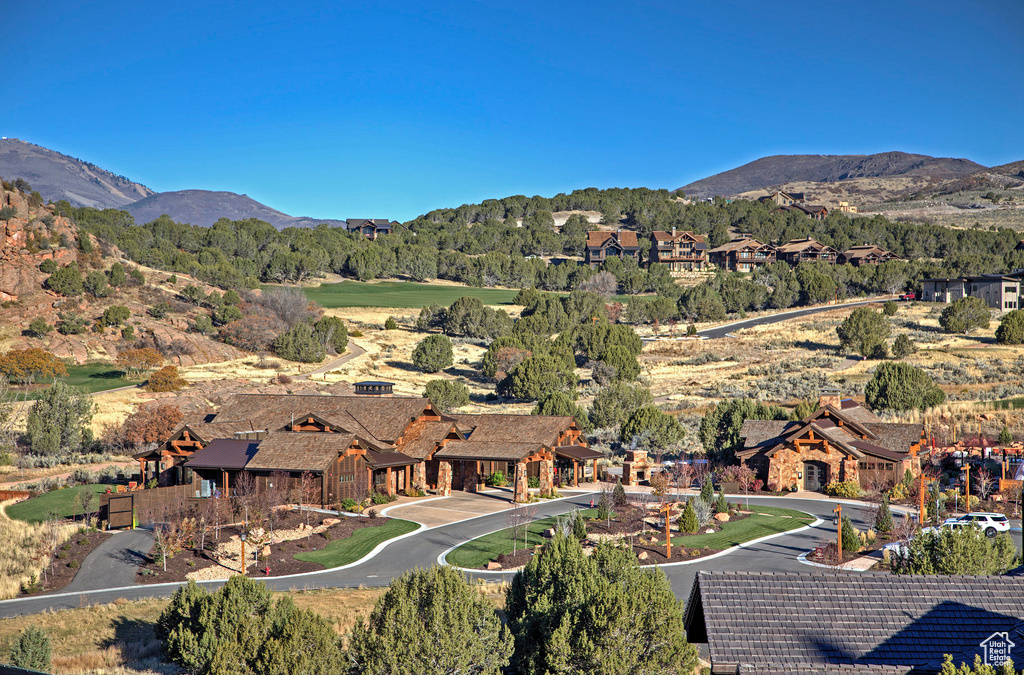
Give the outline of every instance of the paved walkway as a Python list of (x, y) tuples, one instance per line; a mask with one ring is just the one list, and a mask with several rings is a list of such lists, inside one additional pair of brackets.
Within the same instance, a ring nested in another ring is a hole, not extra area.
[(700, 338), (713, 339), (728, 337), (734, 332), (756, 326), (774, 323), (802, 317), (813, 314), (871, 304), (881, 303), (891, 299), (896, 299), (897, 296), (882, 296), (870, 300), (821, 306), (798, 310), (788, 311), (739, 321), (698, 331)]
[(150, 531), (142, 529), (120, 531), (111, 535), (87, 556), (71, 584), (57, 593), (73, 593), (108, 588), (116, 588), (133, 585), (139, 567), (146, 559), (153, 545), (153, 536)]

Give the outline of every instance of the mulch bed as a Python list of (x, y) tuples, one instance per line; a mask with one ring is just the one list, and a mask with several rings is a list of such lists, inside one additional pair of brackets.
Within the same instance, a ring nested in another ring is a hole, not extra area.
[(51, 569), (47, 568), (45, 586), (41, 576), (39, 580), (39, 588), (31, 593), (22, 593), (22, 595), (35, 595), (45, 592), (51, 592), (59, 590), (70, 584), (77, 574), (85, 558), (111, 535), (107, 533), (98, 531), (75, 534), (59, 547)]
[[(321, 564), (293, 559), (294, 554), (324, 549), (332, 541), (349, 538), (356, 529), (380, 526), (387, 522), (388, 518), (374, 518), (339, 516), (340, 522), (330, 527), (324, 532), (272, 545), (269, 562), (260, 561), (257, 567), (249, 566), (248, 575), (255, 577), (273, 577), (310, 572), (326, 569)], [(200, 552), (193, 549), (182, 551), (167, 560), (167, 570), (151, 551), (148, 561), (140, 567), (135, 582), (142, 584), (149, 584), (185, 581), (189, 573), (216, 563), (211, 556), (217, 545), (240, 532), (239, 526), (229, 526), (222, 529), (220, 540), (207, 538), (206, 551)], [(284, 512), (275, 528), (280, 530), (295, 529), (301, 523), (306, 523), (305, 514), (295, 511)], [(309, 524), (314, 527), (323, 524), (323, 514), (310, 514)], [(264, 571), (269, 565), (270, 571), (269, 575)], [(250, 550), (247, 546), (247, 557), (251, 556)]]

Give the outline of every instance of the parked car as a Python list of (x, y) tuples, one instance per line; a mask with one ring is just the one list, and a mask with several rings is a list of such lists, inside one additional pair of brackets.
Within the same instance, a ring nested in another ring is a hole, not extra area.
[(975, 525), (982, 529), (986, 536), (993, 537), (998, 533), (1010, 531), (1011, 525), (1006, 515), (987, 512), (971, 512), (955, 518), (946, 519), (943, 525), (971, 524)]
[(901, 295), (897, 298), (901, 301), (913, 301), (917, 299), (917, 296), (915, 292), (908, 292)]
[[(950, 518), (945, 521), (938, 527), (928, 527), (922, 528), (916, 536), (927, 533), (936, 533), (943, 529), (959, 529), (971, 527), (979, 527), (979, 522), (962, 520), (958, 518)], [(891, 551), (895, 555), (905, 555), (910, 539), (906, 539), (898, 541), (892, 542), (883, 546), (883, 550)]]

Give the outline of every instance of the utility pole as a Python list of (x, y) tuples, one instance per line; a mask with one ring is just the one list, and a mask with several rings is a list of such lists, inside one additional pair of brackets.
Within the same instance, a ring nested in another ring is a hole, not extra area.
[(924, 526), (925, 512), (925, 475), (923, 469), (923, 465), (920, 466), (920, 481), (919, 504), (919, 524), (922, 528)]
[(835, 521), (837, 525), (837, 537), (838, 559), (838, 564), (842, 564), (843, 554), (842, 529), (842, 514), (841, 516), (842, 509), (841, 505), (837, 505), (834, 510), (835, 515)]

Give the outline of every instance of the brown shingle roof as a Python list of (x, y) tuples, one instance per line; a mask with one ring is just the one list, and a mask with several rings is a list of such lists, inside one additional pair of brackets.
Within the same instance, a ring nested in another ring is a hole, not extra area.
[[(782, 245), (778, 246), (777, 250), (781, 253), (787, 253), (803, 251), (809, 248), (817, 250), (822, 250), (829, 247), (811, 238), (792, 240)], [(800, 206), (801, 210), (807, 210)]]
[[(218, 411), (215, 422), (228, 421), (250, 421), (259, 428), (280, 429), (289, 423), (292, 418), (315, 412), (327, 419), (337, 419), (339, 426), (358, 433), (356, 429), (350, 428), (354, 419), (369, 435), (391, 444), (400, 437), (411, 421), (427, 409), (429, 402), (427, 398), (299, 395), (234, 394)], [(350, 420), (348, 427), (341, 421), (344, 417)]]
[(603, 458), (604, 454), (588, 447), (580, 446), (559, 446), (554, 448), (554, 452), (556, 456), (583, 461)]
[(876, 669), (885, 665), (900, 673), (938, 673), (944, 654), (952, 654), (958, 664), (962, 661), (973, 663), (974, 655), (982, 652), (981, 643), (997, 632), (1008, 632), (1016, 645), (1011, 656), (1017, 664), (1024, 649), (1024, 639), (1020, 639), (1024, 609), (1024, 578), (1001, 576), (899, 575), (877, 573), (839, 574), (832, 572), (701, 572), (697, 574), (685, 612), (685, 628), (690, 642), (707, 642), (713, 672), (733, 672), (742, 664), (747, 673), (836, 672), (835, 666), (864, 666), (847, 672), (884, 672)]
[(920, 424), (890, 423), (879, 422), (865, 424), (875, 435), (874, 444), (890, 450), (902, 453), (907, 453), (912, 445), (920, 443), (924, 427)]
[(558, 435), (570, 427), (574, 422), (573, 417), (563, 416), (493, 414), (472, 415), (467, 414), (453, 415), (461, 429), (472, 429), (467, 436), (468, 440), (475, 442), (488, 441), (503, 441), (519, 443), (531, 443), (552, 446), (557, 442)]
[(629, 230), (616, 231), (618, 232), (598, 231), (588, 231), (587, 248), (600, 248), (608, 244), (613, 241), (619, 244), (621, 248), (638, 249), (639, 245), (636, 232)]
[(710, 250), (709, 253), (724, 253), (748, 247), (757, 248), (762, 248), (766, 246), (754, 238), (739, 238)]
[(842, 399), (840, 407), (840, 414), (844, 419), (862, 424), (864, 424), (881, 421), (871, 410), (862, 406), (852, 399)]
[(701, 243), (705, 242), (705, 236), (696, 234), (690, 231), (677, 231), (674, 235), (672, 232), (660, 231), (653, 231), (652, 235), (654, 239), (660, 242), (665, 241), (665, 242), (679, 240), (690, 240)]
[(427, 459), (439, 443), (443, 440), (453, 431), (458, 432), (455, 423), (449, 420), (423, 421), (414, 423), (405, 433), (400, 449), (403, 454), (419, 459)]
[(304, 432), (270, 432), (260, 443), (257, 453), (247, 465), (247, 469), (306, 471), (323, 471), (350, 446), (355, 437), (353, 434)]
[(744, 448), (748, 450), (763, 447), (770, 447), (782, 441), (784, 436), (799, 427), (801, 423), (790, 421), (766, 420), (745, 420), (739, 434), (744, 441)]
[(367, 450), (366, 454), (366, 458), (369, 464), (374, 468), (382, 468), (398, 466), (405, 466), (417, 463), (417, 460), (404, 454), (397, 452), (377, 452), (373, 450)]
[(528, 456), (543, 449), (543, 444), (502, 441), (477, 442), (460, 440), (449, 442), (435, 453), (434, 457), (441, 459), (469, 459), (519, 461)]

